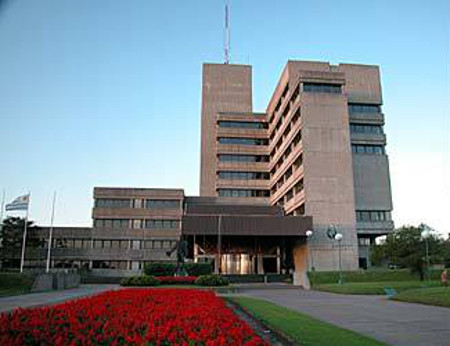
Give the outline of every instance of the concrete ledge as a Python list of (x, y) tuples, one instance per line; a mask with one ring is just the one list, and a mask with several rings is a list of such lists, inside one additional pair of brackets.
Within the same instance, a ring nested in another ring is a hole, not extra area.
[(38, 292), (54, 290), (62, 290), (71, 288), (75, 288), (79, 286), (81, 282), (81, 277), (79, 273), (74, 273), (56, 272), (54, 273), (43, 273), (37, 274), (31, 289), (31, 292)]

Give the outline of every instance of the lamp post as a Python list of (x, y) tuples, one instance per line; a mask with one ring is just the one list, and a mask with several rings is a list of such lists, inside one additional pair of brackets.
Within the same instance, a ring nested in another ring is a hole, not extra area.
[(340, 233), (336, 233), (335, 237), (334, 237), (335, 239), (338, 243), (338, 250), (339, 268), (339, 279), (338, 284), (340, 285), (343, 283), (342, 272), (341, 252), (341, 242), (343, 238), (343, 235)]
[(314, 265), (312, 254), (312, 252), (310, 248), (310, 243), (309, 239), (312, 237), (313, 233), (313, 231), (312, 230), (308, 230), (307, 229), (306, 234), (308, 241), (307, 246), (308, 244), (308, 256), (310, 259), (310, 265), (311, 271), (313, 271), (315, 270)]
[(421, 238), (425, 240), (426, 253), (427, 273), (427, 277), (428, 283), (430, 280), (430, 262), (429, 253), (428, 238), (430, 237), (430, 233), (431, 229), (426, 225), (422, 225), (421, 227), (422, 229), (421, 234)]

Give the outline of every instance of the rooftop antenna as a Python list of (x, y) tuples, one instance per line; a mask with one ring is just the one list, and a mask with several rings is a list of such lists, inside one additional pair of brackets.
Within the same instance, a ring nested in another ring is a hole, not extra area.
[(230, 37), (229, 18), (229, 5), (228, 1), (226, 1), (225, 8), (225, 29), (224, 48), (224, 62), (225, 64), (229, 64), (230, 60)]

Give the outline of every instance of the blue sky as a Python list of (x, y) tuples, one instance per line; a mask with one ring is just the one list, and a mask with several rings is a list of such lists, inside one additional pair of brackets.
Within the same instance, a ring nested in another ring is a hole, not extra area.
[[(49, 223), (52, 194), (56, 189), (58, 198), (55, 222), (60, 225), (90, 225), (93, 186), (180, 187), (189, 195), (198, 194), (199, 170), (201, 63), (223, 61), (223, 1), (77, 0), (8, 0), (0, 8), (0, 153), (1, 157), (0, 188), (5, 188), (8, 200), (28, 191), (32, 193), (31, 217), (43, 225)], [(234, 63), (253, 64), (254, 111), (264, 111), (286, 61), (291, 59), (374, 64), (380, 65), (388, 141), (387, 151), (390, 155), (395, 225), (426, 222), (442, 233), (450, 233), (450, 193), (449, 144), (449, 6), (445, 0), (421, 1), (402, 0), (282, 1), (231, 0), (231, 58)]]

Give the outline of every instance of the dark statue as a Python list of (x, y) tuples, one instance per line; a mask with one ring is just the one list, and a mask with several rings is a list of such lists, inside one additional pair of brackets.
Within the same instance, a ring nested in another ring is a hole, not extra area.
[(169, 258), (172, 254), (172, 253), (176, 251), (177, 259), (176, 271), (175, 275), (178, 276), (186, 276), (187, 274), (186, 269), (185, 271), (184, 266), (185, 260), (188, 255), (188, 242), (185, 240), (180, 239), (182, 240), (177, 241), (173, 248), (166, 252), (166, 254)]

